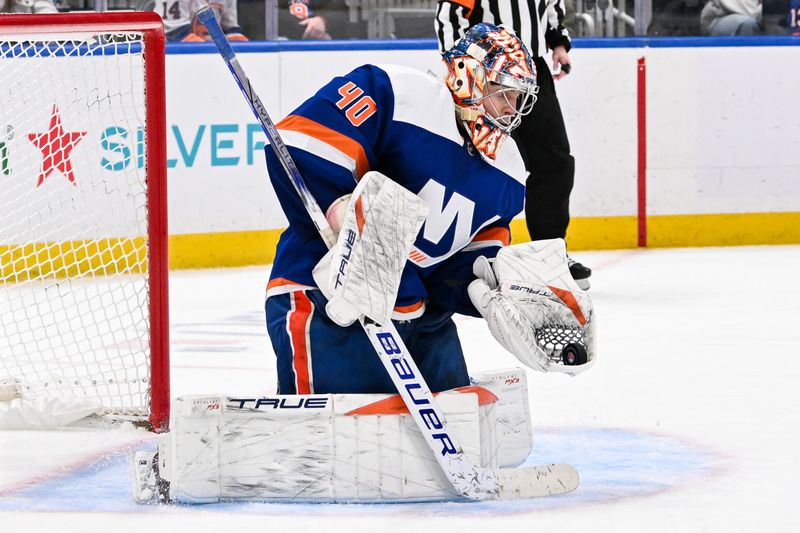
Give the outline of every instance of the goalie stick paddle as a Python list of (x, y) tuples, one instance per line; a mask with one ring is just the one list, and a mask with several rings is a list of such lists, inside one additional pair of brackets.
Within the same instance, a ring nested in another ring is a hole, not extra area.
[[(361, 318), (361, 324), (421, 433), (458, 496), (473, 500), (508, 498), (524, 498), (569, 492), (578, 487), (578, 474), (571, 465), (544, 465), (535, 467), (499, 470), (481, 468), (470, 461), (449, 431), (443, 414), (437, 405), (429, 388), (392, 323), (383, 325)], [(326, 245), (330, 248), (336, 243), (336, 236), (309, 190), (264, 106), (241, 67), (211, 8), (206, 6), (197, 13), (198, 18), (205, 27), (263, 129), (272, 147)]]

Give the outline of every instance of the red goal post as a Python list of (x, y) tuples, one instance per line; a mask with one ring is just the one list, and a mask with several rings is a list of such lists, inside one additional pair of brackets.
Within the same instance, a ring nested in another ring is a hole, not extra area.
[(169, 365), (166, 146), (164, 31), (160, 16), (153, 12), (85, 12), (44, 15), (0, 14), (0, 87), (3, 103), (0, 113), (0, 377), (18, 381), (22, 397), (72, 397), (96, 400), (103, 414), (149, 420), (155, 430), (166, 428), (169, 416)]

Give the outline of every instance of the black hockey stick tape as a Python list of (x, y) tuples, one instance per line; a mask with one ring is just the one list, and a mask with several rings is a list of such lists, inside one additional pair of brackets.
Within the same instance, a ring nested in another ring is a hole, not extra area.
[(561, 67), (561, 71), (566, 74), (569, 74), (571, 70), (571, 64), (567, 64), (569, 63), (565, 64), (562, 64)]

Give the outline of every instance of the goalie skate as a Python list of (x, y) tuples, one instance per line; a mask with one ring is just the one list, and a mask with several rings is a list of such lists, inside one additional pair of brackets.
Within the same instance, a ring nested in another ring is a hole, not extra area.
[(569, 271), (578, 286), (583, 290), (588, 290), (590, 287), (590, 283), (589, 279), (592, 273), (591, 269), (576, 261), (567, 254), (567, 259)]
[(132, 458), (133, 499), (137, 504), (144, 504), (169, 503), (169, 482), (161, 478), (159, 471), (159, 454), (155, 451), (137, 451)]

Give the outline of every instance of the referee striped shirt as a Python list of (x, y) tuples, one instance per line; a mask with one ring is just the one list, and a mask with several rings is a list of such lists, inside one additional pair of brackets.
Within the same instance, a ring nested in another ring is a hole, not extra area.
[(436, 14), (435, 27), (440, 48), (442, 52), (452, 47), (457, 40), (464, 35), (469, 27), (481, 22), (487, 22), (497, 25), (504, 24), (514, 30), (517, 35), (528, 48), (533, 58), (545, 55), (549, 49), (562, 45), (569, 51), (570, 43), (568, 31), (563, 25), (564, 13), (564, 0), (441, 0), (438, 4)]

